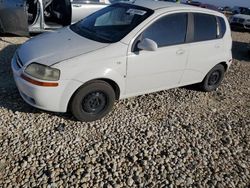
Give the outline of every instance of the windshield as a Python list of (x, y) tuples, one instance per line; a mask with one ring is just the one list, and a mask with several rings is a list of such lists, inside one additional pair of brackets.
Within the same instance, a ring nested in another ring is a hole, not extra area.
[(250, 15), (250, 9), (248, 8), (244, 8), (243, 10), (242, 8), (241, 14), (248, 15)]
[(71, 30), (82, 36), (99, 42), (106, 43), (112, 43), (120, 41), (123, 38), (138, 25), (151, 15), (153, 14), (153, 10), (130, 4), (121, 3), (117, 3), (100, 10), (82, 20), (82, 21), (70, 26)]

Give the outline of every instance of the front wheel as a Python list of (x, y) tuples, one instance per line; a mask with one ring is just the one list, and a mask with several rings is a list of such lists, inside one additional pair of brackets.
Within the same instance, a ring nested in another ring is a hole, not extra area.
[(212, 91), (217, 89), (221, 83), (224, 77), (225, 71), (224, 65), (218, 64), (211, 70), (209, 72), (204, 79), (203, 82), (200, 83), (200, 86), (201, 90), (208, 92)]
[(73, 97), (71, 101), (70, 108), (72, 113), (77, 120), (86, 122), (93, 121), (100, 119), (110, 112), (113, 106), (115, 99), (115, 93), (112, 87), (107, 83), (103, 81), (95, 81), (85, 85), (79, 89), (78, 90)]

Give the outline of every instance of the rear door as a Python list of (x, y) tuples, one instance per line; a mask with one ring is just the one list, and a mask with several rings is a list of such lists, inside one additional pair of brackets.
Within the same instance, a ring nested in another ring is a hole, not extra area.
[(0, 0), (0, 31), (4, 32), (5, 33), (10, 33), (23, 36), (28, 36), (28, 21), (26, 11), (26, 4), (25, 0)]
[(201, 82), (205, 76), (215, 65), (225, 61), (225, 54), (228, 54), (225, 51), (223, 36), (226, 31), (220, 31), (219, 22), (219, 18), (213, 15), (202, 13), (193, 13), (193, 32), (192, 41), (190, 41), (190, 47), (189, 45), (190, 50), (187, 67), (184, 73), (182, 81), (182, 85), (184, 85)]

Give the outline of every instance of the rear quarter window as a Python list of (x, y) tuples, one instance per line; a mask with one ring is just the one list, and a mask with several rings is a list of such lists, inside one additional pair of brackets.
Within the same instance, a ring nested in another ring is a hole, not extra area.
[(219, 24), (220, 28), (220, 33), (219, 38), (223, 38), (226, 32), (226, 25), (225, 20), (221, 17), (217, 17), (218, 19)]
[(195, 13), (193, 14), (194, 18), (194, 42), (197, 42), (211, 40), (217, 39), (217, 21), (215, 16), (201, 13)]

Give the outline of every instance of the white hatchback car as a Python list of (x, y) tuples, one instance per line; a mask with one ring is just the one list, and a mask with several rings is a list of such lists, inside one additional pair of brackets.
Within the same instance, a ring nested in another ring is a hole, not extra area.
[(78, 120), (85, 121), (91, 121), (99, 119), (105, 115), (111, 110), (115, 100), (186, 85), (198, 83), (204, 91), (211, 91), (216, 89), (220, 84), (232, 61), (232, 41), (230, 27), (226, 17), (221, 13), (196, 7), (158, 1), (144, 0), (138, 0), (128, 3), (117, 3), (104, 8), (75, 24), (52, 33), (46, 33), (29, 40), (18, 49), (12, 61), (12, 67), (16, 84), (23, 99), (32, 106), (46, 110), (58, 112), (65, 112), (69, 109)]

